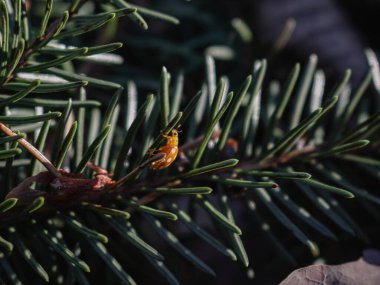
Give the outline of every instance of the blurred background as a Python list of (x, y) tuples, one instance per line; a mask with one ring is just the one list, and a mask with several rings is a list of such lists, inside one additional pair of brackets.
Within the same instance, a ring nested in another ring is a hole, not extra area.
[[(376, 22), (380, 14), (380, 2), (373, 0), (354, 1), (350, 0), (323, 0), (315, 1), (303, 0), (219, 1), (209, 1), (161, 0), (157, 1), (137, 0), (133, 4), (164, 12), (179, 19), (181, 24), (176, 25), (151, 18), (147, 18), (149, 29), (145, 31), (126, 18), (122, 18), (118, 23), (110, 24), (104, 29), (104, 33), (98, 33), (93, 37), (89, 36), (85, 42), (99, 44), (117, 40), (124, 43), (123, 49), (119, 50), (124, 59), (124, 63), (118, 66), (113, 65), (109, 68), (101, 68), (88, 64), (81, 67), (84, 72), (96, 73), (122, 83), (128, 80), (134, 80), (141, 89), (156, 90), (161, 67), (165, 65), (172, 74), (184, 71), (190, 83), (185, 86), (190, 95), (198, 90), (204, 76), (205, 53), (211, 54), (216, 60), (218, 75), (227, 74), (233, 84), (235, 79), (241, 79), (243, 74), (250, 74), (255, 59), (265, 58), (269, 59), (272, 78), (279, 79), (284, 77), (295, 62), (305, 63), (313, 52), (319, 57), (318, 66), (324, 70), (329, 83), (340, 77), (348, 67), (353, 70), (352, 81), (353, 85), (362, 77), (368, 66), (364, 50), (369, 47), (376, 51), (380, 45)], [(98, 5), (107, 6), (106, 1), (96, 1), (85, 5), (80, 12), (87, 13), (96, 10)], [(32, 7), (33, 13), (41, 15), (44, 11), (44, 1), (34, 0)], [(252, 36), (242, 35), (240, 31), (248, 28)], [(54, 8), (58, 15), (61, 11), (58, 0)], [(71, 44), (79, 46), (78, 37), (72, 39)], [(67, 2), (62, 1), (62, 7)]]
[[(176, 17), (182, 22), (178, 25), (172, 25), (158, 20), (148, 19), (149, 29), (145, 32), (125, 18), (119, 24), (113, 35), (110, 31), (95, 40), (99, 42), (105, 42), (111, 38), (125, 42), (125, 46), (122, 52), (126, 63), (121, 67), (126, 77), (114, 79), (121, 81), (132, 78), (141, 88), (156, 89), (161, 66), (165, 65), (174, 74), (182, 70), (189, 76), (192, 86), (186, 86), (190, 94), (193, 86), (197, 89), (204, 77), (205, 52), (212, 54), (216, 60), (218, 75), (228, 74), (231, 81), (242, 78), (242, 74), (250, 74), (255, 59), (267, 57), (270, 62), (271, 74), (273, 78), (281, 80), (295, 62), (305, 63), (311, 54), (316, 54), (319, 59), (319, 67), (325, 70), (328, 83), (341, 76), (347, 67), (353, 70), (352, 83), (354, 85), (362, 77), (368, 66), (364, 51), (368, 46), (375, 50), (380, 46), (376, 22), (380, 14), (380, 5), (378, 1), (366, 0), (362, 1), (324, 0), (315, 1), (303, 0), (224, 1), (205, 1), (161, 0), (159, 1), (135, 1), (136, 4), (167, 13)], [(251, 30), (252, 37), (243, 37), (237, 28), (240, 20)], [(281, 39), (285, 30), (288, 35)]]

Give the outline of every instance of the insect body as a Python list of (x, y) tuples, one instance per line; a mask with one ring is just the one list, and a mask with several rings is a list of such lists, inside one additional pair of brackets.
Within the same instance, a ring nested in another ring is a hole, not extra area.
[(158, 153), (163, 153), (166, 155), (161, 159), (157, 160), (151, 163), (149, 166), (152, 170), (160, 170), (165, 168), (169, 166), (176, 159), (178, 152), (178, 132), (174, 129), (173, 128), (171, 135), (171, 136), (167, 134), (162, 135), (167, 139), (166, 145), (163, 146), (157, 149), (151, 149), (148, 151), (149, 155), (155, 154)]

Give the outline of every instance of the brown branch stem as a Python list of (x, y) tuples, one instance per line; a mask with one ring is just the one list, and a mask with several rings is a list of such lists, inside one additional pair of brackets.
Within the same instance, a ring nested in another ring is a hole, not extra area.
[[(99, 204), (104, 204), (114, 200), (121, 195), (127, 198), (136, 193), (142, 193), (141, 190), (145, 188), (152, 188), (166, 186), (173, 181), (170, 179), (160, 177), (150, 180), (138, 182), (131, 185), (124, 186), (125, 182), (129, 181), (149, 164), (153, 161), (161, 158), (163, 154), (158, 153), (142, 163), (125, 176), (116, 182), (112, 181), (104, 180), (105, 186), (97, 191), (94, 191), (93, 186), (94, 179), (89, 179), (79, 178), (80, 185), (75, 184), (76, 176), (71, 182), (70, 173), (65, 174), (68, 177), (63, 177), (44, 156), (24, 139), (20, 139), (20, 144), (34, 155), (38, 155), (37, 159), (43, 163), (50, 172), (42, 172), (33, 177), (28, 178), (18, 186), (22, 191), (21, 195), (16, 195), (19, 200), (15, 208), (5, 213), (0, 216), (0, 223), (5, 224), (9, 222), (14, 222), (14, 219), (24, 219), (31, 216), (21, 214), (24, 208), (31, 204), (37, 196), (44, 196), (46, 205), (35, 214), (41, 214), (75, 207), (84, 202)], [(303, 155), (311, 153), (318, 150), (314, 147), (309, 146), (294, 150), (282, 156), (268, 159), (260, 163), (253, 160), (248, 160), (240, 162), (237, 167), (247, 169), (259, 169), (271, 167), (272, 165), (284, 164)], [(65, 183), (65, 187), (52, 193), (27, 189), (29, 184), (33, 182), (52, 185), (57, 180), (62, 181), (61, 186)], [(142, 194), (137, 202), (140, 205), (148, 204), (160, 197), (161, 193), (154, 193)], [(201, 143), (203, 137), (199, 137), (182, 146), (181, 151), (192, 149)], [(98, 175), (108, 177), (108, 173), (90, 163), (88, 167), (98, 170)], [(8, 128), (0, 123), (0, 130), (11, 136), (16, 135)], [(213, 137), (215, 139), (221, 134), (218, 132), (214, 132)], [(192, 181), (197, 181), (197, 178), (191, 177)], [(41, 181), (37, 181), (40, 176)], [(52, 172), (49, 168), (53, 167)], [(131, 210), (130, 206), (127, 210)]]
[[(26, 140), (22, 138), (21, 138), (19, 139), (18, 140), (19, 144), (25, 148), (28, 152), (44, 165), (44, 166), (53, 176), (57, 177), (61, 177), (62, 175), (54, 166), (42, 153)], [(0, 130), (4, 133), (9, 136), (16, 136), (17, 134), (15, 133), (10, 129), (6, 126), (0, 122)]]

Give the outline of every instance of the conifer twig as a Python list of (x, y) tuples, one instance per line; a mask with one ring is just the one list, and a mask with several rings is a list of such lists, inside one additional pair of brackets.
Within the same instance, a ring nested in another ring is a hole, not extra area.
[[(18, 139), (18, 141), (21, 146), (22, 146), (38, 160), (39, 160), (52, 175), (56, 177), (61, 177), (62, 175), (46, 157), (31, 144), (26, 140), (22, 138)], [(0, 122), (0, 130), (4, 133), (9, 136), (16, 136), (16, 133), (15, 133), (10, 129), (6, 126)]]
[[(19, 68), (24, 66), (30, 57), (32, 55), (40, 48), (41, 48), (40, 44), (44, 42), (47, 39), (53, 36), (55, 30), (60, 23), (60, 19), (57, 19), (51, 23), (46, 30), (44, 35), (41, 36), (36, 38), (24, 51), (14, 71), (17, 71)], [(87, 0), (80, 0), (78, 4), (73, 11), (69, 11), (69, 18), (70, 18), (77, 13), (80, 8)], [(13, 77), (13, 74), (9, 74), (9, 75), (6, 80), (5, 83), (9, 82)]]

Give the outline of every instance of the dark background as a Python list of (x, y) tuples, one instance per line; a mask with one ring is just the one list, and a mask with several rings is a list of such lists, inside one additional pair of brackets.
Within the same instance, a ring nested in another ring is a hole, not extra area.
[[(99, 68), (89, 64), (81, 67), (84, 72), (102, 76), (124, 84), (129, 80), (135, 81), (143, 94), (157, 89), (159, 76), (162, 66), (166, 66), (173, 76), (184, 70), (186, 76), (185, 91), (190, 97), (199, 90), (204, 78), (204, 53), (209, 46), (225, 46), (231, 48), (236, 55), (230, 60), (216, 60), (218, 76), (227, 74), (233, 86), (239, 85), (244, 76), (251, 73), (254, 60), (262, 58), (268, 58), (270, 78), (283, 81), (296, 61), (305, 64), (312, 53), (318, 55), (318, 65), (326, 74), (328, 88), (341, 76), (347, 68), (352, 69), (351, 85), (354, 87), (367, 70), (368, 65), (363, 51), (370, 46), (377, 53), (380, 43), (377, 21), (380, 15), (380, 5), (378, 1), (300, 0), (224, 1), (207, 1), (195, 0), (191, 1), (173, 0), (148, 1), (138, 0), (136, 4), (167, 13), (180, 19), (180, 25), (174, 25), (153, 19), (148, 19), (149, 29), (144, 32), (127, 18), (120, 20), (116, 30), (109, 29), (87, 40), (101, 44), (117, 39), (125, 44), (121, 51), (125, 61), (125, 65)], [(283, 29), (286, 22), (290, 17), (296, 21), (296, 27), (287, 44), (280, 52), (273, 53), (273, 44)], [(248, 24), (253, 34), (253, 42), (244, 43), (231, 26), (231, 20), (236, 17), (240, 18)]]

